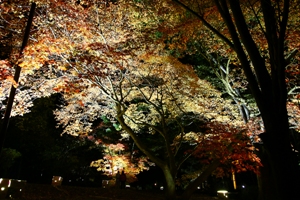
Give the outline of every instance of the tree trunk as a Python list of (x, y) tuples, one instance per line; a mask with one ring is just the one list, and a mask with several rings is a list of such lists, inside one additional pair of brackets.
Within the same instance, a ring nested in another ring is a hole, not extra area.
[(176, 197), (176, 195), (175, 181), (174, 177), (172, 175), (170, 168), (166, 166), (167, 167), (162, 168), (163, 172), (165, 177), (166, 185), (164, 189), (166, 190), (166, 199), (169, 200), (174, 200)]
[[(265, 62), (249, 31), (240, 6), (235, 0), (230, 0), (229, 4), (235, 20), (235, 24), (237, 28), (237, 33), (232, 24), (233, 24), (226, 2), (221, 0), (220, 10), (226, 7), (224, 18), (227, 22), (228, 26), (232, 27), (230, 31), (236, 48), (235, 50), (240, 60), (249, 84), (251, 90), (261, 114), (266, 132), (260, 135), (263, 143), (261, 157), (264, 166), (261, 175), (261, 184), (264, 194), (264, 199), (268, 200), (270, 199), (275, 200), (296, 199), (297, 191), (299, 187), (299, 171), (296, 157), (292, 150), (289, 129), (288, 116), (286, 107), (287, 95), (287, 91), (285, 81), (285, 69), (286, 65), (284, 48), (285, 33), (287, 24), (289, 9), (289, 0), (284, 0), (284, 6), (282, 15), (279, 24), (277, 20), (277, 16), (275, 11), (277, 7), (269, 0), (260, 1), (266, 28), (265, 36), (267, 40), (270, 60), (270, 68), (267, 67), (268, 63)], [(251, 73), (248, 59), (244, 55), (248, 55), (252, 64), (255, 73)], [(246, 54), (241, 46), (243, 43)]]
[(277, 98), (274, 96), (269, 99), (269, 104), (273, 104), (273, 106), (264, 106), (264, 111), (260, 108), (265, 128), (265, 132), (259, 135), (263, 143), (258, 154), (263, 165), (260, 176), (261, 182), (258, 184), (263, 188), (260, 188), (264, 195), (260, 195), (260, 199), (268, 200), (270, 199), (275, 200), (296, 199), (297, 192), (300, 187), (299, 182), (299, 169), (295, 152), (293, 152), (290, 139), (289, 127), (287, 114), (284, 112), (280, 112), (280, 110), (286, 110), (285, 106), (270, 101)]
[(276, 193), (272, 191), (274, 190), (271, 188), (275, 188), (275, 184), (274, 186), (275, 181), (273, 176), (271, 170), (269, 170), (271, 167), (268, 161), (266, 151), (264, 148), (264, 146), (260, 144), (257, 144), (255, 145), (258, 150), (256, 153), (261, 160), (261, 162), (263, 166), (261, 168), (260, 166), (259, 174), (257, 174), (257, 177), (259, 193), (258, 200), (272, 199), (276, 199)]
[(200, 184), (204, 182), (221, 163), (219, 159), (215, 159), (203, 172), (201, 175), (192, 182), (185, 188), (184, 192), (180, 198), (177, 199), (184, 200), (190, 199), (190, 198)]
[(297, 163), (297, 159), (292, 150), (291, 145), (288, 139), (289, 134), (288, 131), (283, 132), (282, 128), (277, 130), (273, 130), (273, 132), (269, 132), (263, 133), (261, 137), (263, 142), (263, 149), (261, 157), (263, 166), (261, 172), (262, 186), (261, 184), (264, 195), (260, 198), (266, 200), (272, 199), (274, 200), (295, 199), (300, 199), (297, 196), (298, 189), (300, 188), (299, 181), (299, 171)]

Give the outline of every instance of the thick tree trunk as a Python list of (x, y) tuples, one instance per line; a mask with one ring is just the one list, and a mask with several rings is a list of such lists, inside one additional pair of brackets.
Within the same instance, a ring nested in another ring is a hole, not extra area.
[(297, 159), (296, 155), (292, 150), (290, 139), (288, 122), (287, 121), (287, 115), (281, 112), (278, 113), (270, 111), (267, 117), (264, 118), (264, 123), (266, 132), (260, 135), (263, 142), (262, 146), (259, 153), (263, 166), (261, 170), (261, 186), (264, 194), (260, 196), (260, 199), (268, 200), (269, 199), (279, 200), (288, 199), (292, 200), (295, 199), (300, 199), (297, 196), (298, 190), (300, 186), (299, 182), (300, 178), (299, 168), (297, 163)]
[(174, 200), (176, 197), (176, 193), (175, 180), (173, 176), (172, 175), (170, 168), (166, 166), (162, 168), (165, 178), (166, 184), (166, 188), (164, 188), (166, 191), (166, 199), (169, 200)]
[(273, 177), (269, 174), (264, 174), (266, 173), (270, 173), (264, 164), (264, 167), (261, 167), (260, 172), (261, 173), (257, 174), (258, 192), (258, 200), (263, 200), (269, 198), (273, 199), (274, 196), (269, 196), (269, 197), (265, 194), (271, 194), (275, 195), (275, 193), (272, 193), (272, 188), (274, 188), (270, 185), (274, 183), (274, 181), (266, 179), (266, 177), (271, 178)]
[(288, 131), (283, 132), (283, 130), (273, 130), (273, 132), (267, 132), (262, 134), (263, 146), (262, 148), (263, 150), (260, 156), (262, 160), (263, 166), (261, 172), (262, 185), (261, 185), (264, 195), (260, 198), (266, 200), (272, 199), (275, 200), (282, 200), (287, 199), (291, 200), (295, 199), (299, 199), (299, 195), (297, 198), (298, 189), (300, 188), (299, 181), (299, 171), (296, 157), (293, 153), (290, 143), (288, 139), (289, 134)]
[(270, 163), (268, 161), (268, 156), (265, 149), (263, 145), (258, 144), (256, 147), (258, 149), (257, 154), (261, 160), (261, 162), (263, 166), (261, 167), (260, 168), (260, 173), (258, 174), (257, 175), (258, 184), (259, 194), (258, 200), (272, 199), (276, 199), (277, 198), (277, 194), (276, 192), (272, 192), (274, 191), (273, 188), (275, 188), (275, 183), (274, 176), (272, 176), (272, 171), (268, 169), (271, 169)]

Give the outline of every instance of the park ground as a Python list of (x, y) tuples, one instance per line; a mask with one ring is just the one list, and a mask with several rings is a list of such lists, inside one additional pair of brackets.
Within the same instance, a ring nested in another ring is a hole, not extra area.
[[(57, 186), (37, 184), (26, 184), (21, 197), (17, 197), (12, 199), (19, 200), (164, 200), (164, 196), (162, 191), (154, 190), (138, 190), (130, 188), (124, 189), (119, 189), (113, 188), (109, 189), (101, 188), (77, 187), (71, 186)], [(219, 198), (213, 197), (199, 194), (194, 194), (191, 200), (215, 200)]]

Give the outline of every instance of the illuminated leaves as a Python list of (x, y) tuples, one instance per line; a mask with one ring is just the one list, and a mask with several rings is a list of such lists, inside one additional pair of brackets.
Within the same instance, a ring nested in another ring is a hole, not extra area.
[[(182, 10), (175, 12), (175, 8), (164, 1), (154, 1), (147, 5), (141, 2), (133, 5), (132, 2), (123, 1), (113, 4), (102, 1), (93, 2), (55, 1), (39, 1), (35, 22), (35, 29), (32, 35), (32, 43), (24, 50), (24, 55), (18, 62), (24, 72), (19, 84), (27, 90), (20, 89), (17, 99), (16, 107), (19, 111), (14, 113), (28, 112), (33, 99), (59, 92), (65, 104), (54, 112), (59, 127), (63, 128), (63, 133), (94, 139), (92, 135), (94, 122), (104, 116), (113, 121), (119, 120), (124, 123), (122, 134), (124, 140), (128, 139), (128, 135), (140, 137), (157, 137), (156, 142), (163, 138), (161, 146), (153, 146), (154, 150), (166, 148), (163, 155), (167, 154), (171, 158), (184, 151), (189, 153), (180, 156), (190, 155), (193, 150), (205, 140), (207, 145), (197, 149), (199, 156), (203, 154), (211, 159), (216, 157), (221, 159), (228, 152), (227, 148), (232, 138), (230, 134), (237, 130), (213, 130), (208, 135), (199, 130), (185, 130), (186, 124), (193, 123), (200, 118), (218, 124), (226, 124), (233, 129), (241, 127), (242, 122), (237, 109), (233, 106), (231, 102), (223, 99), (220, 92), (215, 89), (211, 84), (198, 78), (191, 66), (183, 64), (165, 50), (178, 49), (182, 51), (187, 49), (187, 42), (201, 38), (206, 39), (206, 43), (216, 50), (220, 50), (222, 45), (207, 30), (196, 33), (192, 30), (200, 26), (195, 23), (185, 23), (192, 19), (190, 15)], [(106, 151), (103, 159), (93, 162), (92, 165), (109, 174), (114, 174), (116, 169), (124, 168), (136, 174), (143, 169), (144, 159), (136, 160), (137, 166), (133, 165), (130, 156), (121, 144), (103, 144), (101, 140), (95, 139), (96, 144), (105, 146)], [(210, 19), (215, 11), (208, 3), (202, 9), (209, 9), (208, 14), (203, 11), (205, 18)], [(174, 30), (181, 27), (186, 31), (178, 35), (174, 34)], [(241, 157), (236, 157), (232, 159), (240, 161)], [(161, 42), (167, 38), (166, 45)], [(189, 119), (183, 123), (184, 116)], [(144, 153), (153, 149), (145, 149)], [(28, 105), (22, 107), (24, 102)]]
[[(119, 6), (108, 6), (107, 1), (103, 2), (93, 3), (86, 9), (72, 1), (37, 1), (37, 7), (34, 19), (34, 23), (30, 37), (30, 41), (21, 58), (19, 58), (17, 53), (22, 39), (21, 31), (23, 31), (26, 20), (18, 16), (23, 16), (27, 14), (30, 3), (26, 1), (14, 1), (1, 3), (1, 27), (5, 24), (6, 29), (1, 28), (0, 34), (4, 36), (0, 43), (1, 53), (3, 48), (12, 49), (7, 57), (10, 61), (1, 61), (1, 78), (11, 80), (10, 70), (8, 64), (15, 63), (22, 67), (21, 79), (19, 85), (22, 90), (30, 88), (31, 97), (31, 101), (42, 96), (47, 96), (56, 92), (72, 92), (79, 93), (81, 89), (80, 84), (64, 83), (63, 74), (78, 75), (76, 70), (69, 70), (73, 65), (83, 70), (82, 65), (90, 64), (92, 62), (99, 65), (107, 65), (111, 66), (114, 64), (112, 60), (117, 60), (117, 54), (124, 55), (121, 51), (125, 50), (126, 43), (127, 39), (134, 36), (129, 28), (124, 29), (127, 22)], [(8, 94), (10, 84), (6, 82), (1, 85), (2, 92), (1, 95), (4, 99)], [(27, 110), (32, 104), (23, 105), (23, 110)], [(15, 113), (23, 113), (20, 110)], [(122, 67), (120, 63), (118, 68)], [(19, 101), (18, 105), (22, 105)]]
[(300, 108), (299, 103), (295, 102), (296, 103), (290, 102), (289, 102), (287, 106), (288, 111), (290, 118), (289, 116), (289, 121), (291, 125), (291, 128), (297, 130), (299, 133), (300, 129)]
[(132, 155), (127, 151), (125, 151), (125, 147), (122, 143), (118, 143), (116, 144), (106, 144), (108, 145), (103, 144), (105, 148), (104, 153), (103, 159), (100, 159), (92, 162), (90, 166), (92, 167), (96, 167), (98, 171), (102, 171), (105, 174), (109, 176), (114, 177), (116, 173), (124, 170), (124, 171), (127, 175), (128, 180), (126, 181), (131, 182), (136, 181), (136, 179), (135, 175), (136, 175), (142, 171), (148, 169), (148, 167), (146, 167), (147, 159), (144, 158), (134, 159), (133, 155)]
[(201, 136), (198, 140), (202, 142), (198, 146), (196, 150), (193, 154), (195, 157), (199, 158), (201, 162), (206, 163), (211, 163), (216, 158), (221, 160), (222, 164), (222, 168), (220, 168), (215, 172), (217, 176), (222, 176), (226, 173), (229, 173), (232, 169), (237, 172), (246, 171), (251, 171), (258, 172), (259, 166), (261, 166), (260, 159), (256, 156), (254, 152), (255, 150), (252, 145), (247, 134), (247, 130), (242, 130), (243, 127), (238, 128), (234, 128), (231, 126), (226, 125), (217, 123), (207, 123), (207, 129), (206, 134)]
[(1, 81), (7, 79), (8, 77), (12, 77), (12, 69), (11, 69), (12, 67), (10, 63), (6, 60), (0, 60), (0, 79)]

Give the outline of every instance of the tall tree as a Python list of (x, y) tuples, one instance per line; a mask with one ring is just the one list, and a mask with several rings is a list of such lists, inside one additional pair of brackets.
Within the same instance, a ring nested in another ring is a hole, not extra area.
[(295, 198), (297, 189), (299, 186), (299, 169), (295, 154), (291, 145), (290, 134), (287, 110), (287, 92), (285, 70), (290, 63), (290, 58), (296, 55), (293, 43), (290, 39), (296, 35), (294, 30), (289, 28), (289, 16), (290, 10), (298, 6), (297, 2), (288, 0), (280, 1), (263, 0), (259, 1), (239, 1), (235, 0), (223, 1), (216, 0), (212, 1), (198, 1), (188, 2), (174, 0), (178, 5), (194, 15), (198, 20), (198, 29), (205, 27), (220, 39), (222, 44), (227, 44), (220, 50), (225, 50), (225, 54), (233, 50), (248, 82), (252, 93), (255, 99), (263, 120), (265, 131), (259, 135), (263, 143), (259, 154), (262, 160), (264, 166), (261, 171), (262, 181), (262, 188), (263, 194), (262, 199), (291, 199)]
[[(99, 70), (98, 63), (89, 63), (89, 65), (74, 66), (81, 79), (80, 85), (89, 86), (76, 92), (65, 93), (67, 105), (55, 112), (57, 119), (69, 134), (80, 135), (87, 135), (91, 130), (91, 122), (102, 115), (109, 117), (113, 120), (117, 120), (123, 130), (123, 139), (131, 137), (137, 147), (153, 162), (162, 169), (166, 180), (167, 199), (175, 199), (175, 186), (177, 174), (184, 162), (197, 152), (197, 157), (203, 164), (202, 174), (188, 187), (182, 199), (188, 199), (195, 188), (222, 163), (228, 162), (232, 164), (235, 159), (240, 161), (236, 163), (244, 162), (242, 158), (251, 158), (251, 163), (255, 165), (256, 160), (251, 153), (252, 149), (244, 148), (246, 156), (238, 157), (234, 152), (241, 152), (240, 148), (248, 141), (241, 138), (237, 130), (244, 123), (236, 118), (238, 113), (229, 102), (222, 99), (219, 92), (212, 87), (208, 82), (200, 80), (190, 67), (182, 64), (172, 57), (162, 56), (162, 51), (160, 56), (155, 56), (151, 54), (140, 55), (136, 57), (126, 57), (127, 59), (120, 68), (112, 67)], [(201, 125), (206, 119), (215, 123), (209, 127), (209, 131), (205, 134)], [(69, 82), (56, 88), (62, 91), (70, 86)], [(229, 126), (222, 126), (225, 122)], [(233, 144), (237, 140), (239, 145)], [(217, 129), (218, 126), (223, 128)]]
[[(190, 116), (186, 113), (195, 113), (211, 121), (230, 124), (233, 128), (237, 128), (241, 123), (237, 118), (237, 113), (230, 103), (222, 100), (219, 92), (214, 89), (207, 82), (199, 80), (195, 75), (190, 67), (182, 64), (172, 57), (164, 55), (163, 45), (152, 42), (161, 38), (161, 33), (156, 29), (158, 24), (165, 22), (163, 17), (168, 17), (175, 21), (180, 21), (180, 16), (171, 18), (165, 11), (170, 12), (169, 6), (161, 1), (158, 5), (164, 12), (160, 12), (161, 16), (151, 13), (144, 16), (140, 14), (144, 1), (134, 1), (129, 3), (125, 1), (112, 2), (106, 1), (100, 1), (96, 3), (91, 1), (53, 1), (41, 2), (36, 19), (39, 34), (35, 34), (36, 43), (26, 49), (24, 57), (19, 64), (31, 74), (23, 79), (28, 85), (44, 95), (54, 92), (63, 93), (66, 103), (63, 107), (55, 111), (56, 116), (66, 133), (74, 135), (88, 135), (92, 130), (92, 122), (105, 115), (112, 120), (117, 119), (126, 133), (130, 135), (141, 150), (163, 170), (168, 184), (167, 189), (170, 198), (174, 196), (176, 171), (180, 167), (180, 163), (175, 163), (175, 156), (177, 152), (189, 155), (176, 150), (184, 146), (192, 147), (204, 137), (201, 132), (189, 133), (184, 128), (180, 116)], [(140, 138), (142, 134), (138, 132), (140, 127), (147, 127), (146, 134), (155, 134), (163, 140), (164, 155), (156, 156)], [(220, 163), (220, 157), (216, 157), (206, 172), (196, 179), (200, 180), (211, 173)], [(172, 120), (175, 124), (176, 131), (171, 130)], [(226, 146), (230, 150), (232, 145), (218, 145), (222, 147)], [(36, 75), (43, 75), (45, 79), (39, 79)], [(224, 142), (219, 138), (213, 137), (218, 142)], [(193, 189), (198, 182), (198, 181), (193, 182)], [(172, 24), (163, 23), (171, 28)], [(39, 83), (43, 83), (41, 88)]]

